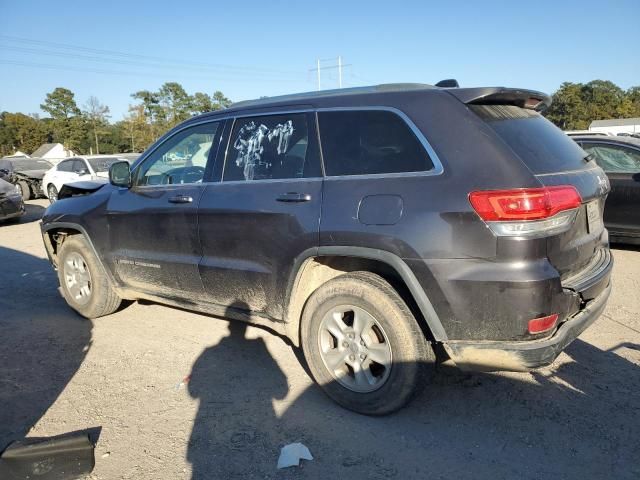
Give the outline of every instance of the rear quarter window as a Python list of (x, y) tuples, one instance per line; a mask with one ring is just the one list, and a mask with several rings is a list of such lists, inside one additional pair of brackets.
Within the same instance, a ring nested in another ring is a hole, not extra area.
[(584, 169), (586, 164), (585, 160), (586, 154), (578, 145), (563, 132), (537, 112), (519, 107), (507, 105), (470, 105), (471, 110), (487, 123), (495, 132), (527, 166), (535, 174), (554, 173)]
[(406, 122), (394, 112), (379, 110), (331, 111), (318, 113), (322, 150), (326, 173), (329, 176), (339, 176), (429, 171), (434, 168), (434, 164), (423, 146)]

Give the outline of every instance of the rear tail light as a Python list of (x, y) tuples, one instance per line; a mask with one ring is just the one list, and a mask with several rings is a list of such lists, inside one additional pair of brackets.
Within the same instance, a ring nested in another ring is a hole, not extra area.
[(530, 334), (537, 334), (542, 333), (548, 331), (552, 329), (556, 326), (559, 316), (558, 314), (554, 314), (547, 316), (533, 319), (528, 322), (528, 330)]
[(547, 235), (565, 230), (573, 221), (582, 200), (574, 186), (555, 186), (551, 187), (505, 190), (481, 191), (474, 191), (469, 194), (470, 203), (478, 214), (497, 235), (518, 236)]

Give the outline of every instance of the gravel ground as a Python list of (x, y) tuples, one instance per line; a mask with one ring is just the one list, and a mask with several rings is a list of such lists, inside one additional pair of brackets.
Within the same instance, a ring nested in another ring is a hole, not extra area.
[[(368, 418), (338, 408), (314, 385), (299, 360), (299, 354), (280, 338), (261, 329), (158, 305), (135, 303), (95, 322), (83, 320), (68, 308), (59, 294), (57, 278), (46, 260), (37, 222), (47, 202), (35, 200), (28, 205), (28, 215), (18, 224), (0, 225), (0, 447), (18, 438), (49, 436), (92, 427), (101, 427), (96, 450), (96, 466), (90, 479), (337, 478), (474, 478), (510, 479), (569, 478), (640, 479), (640, 248), (615, 248), (614, 290), (605, 314), (564, 352), (552, 367), (525, 374), (510, 373), (474, 375), (439, 372), (435, 383), (404, 410), (384, 418)], [(297, 468), (275, 470), (281, 446), (298, 440), (309, 447), (315, 459)]]

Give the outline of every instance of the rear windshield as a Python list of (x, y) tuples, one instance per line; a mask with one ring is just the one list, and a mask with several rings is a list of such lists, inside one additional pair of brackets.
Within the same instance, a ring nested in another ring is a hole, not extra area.
[(108, 172), (112, 164), (123, 160), (123, 159), (112, 157), (106, 157), (104, 158), (89, 158), (88, 160), (91, 166), (96, 173), (103, 172)]
[(559, 129), (537, 112), (519, 107), (506, 105), (471, 105), (471, 109), (490, 125), (500, 138), (515, 152), (534, 174), (541, 174), (584, 169), (586, 154), (577, 144)]
[(12, 160), (14, 170), (19, 171), (39, 170), (43, 170), (50, 169), (53, 165), (45, 160), (27, 159), (21, 159), (19, 160)]

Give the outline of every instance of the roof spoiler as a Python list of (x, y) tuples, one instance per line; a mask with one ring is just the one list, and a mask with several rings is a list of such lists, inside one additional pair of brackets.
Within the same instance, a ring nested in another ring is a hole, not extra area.
[(503, 87), (481, 87), (479, 88), (462, 88), (446, 90), (465, 104), (482, 105), (512, 105), (528, 109), (539, 111), (543, 111), (551, 105), (551, 96), (538, 91), (507, 88)]
[(455, 79), (444, 79), (435, 84), (436, 87), (445, 88), (459, 88), (459, 84), (457, 80)]

